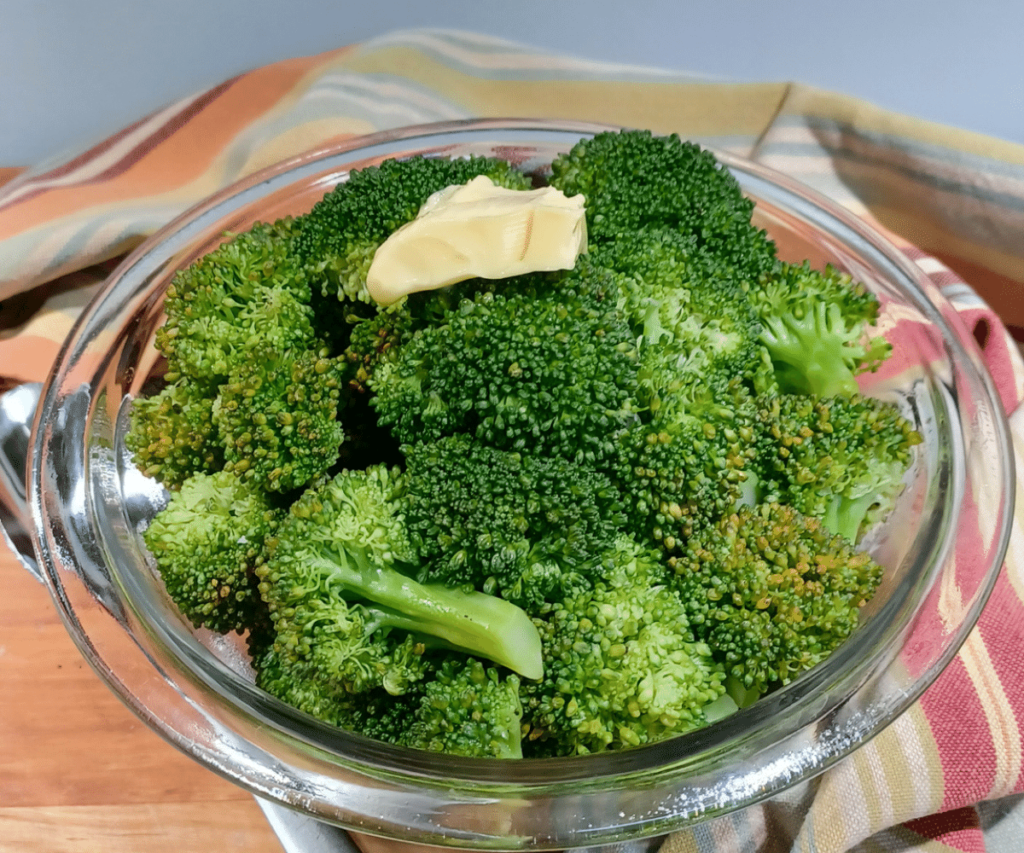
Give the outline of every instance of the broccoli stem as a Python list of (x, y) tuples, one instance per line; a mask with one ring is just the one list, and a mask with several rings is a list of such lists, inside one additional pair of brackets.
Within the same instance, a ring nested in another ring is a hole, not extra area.
[(523, 610), (507, 601), (483, 593), (447, 587), (441, 584), (422, 584), (392, 569), (374, 564), (365, 553), (345, 549), (338, 557), (348, 557), (349, 563), (323, 558), (315, 558), (310, 567), (322, 574), (326, 585), (345, 597), (357, 595), (387, 609), (388, 625), (439, 638), (458, 648), (501, 664), (527, 678), (539, 679), (543, 673), (540, 637), (536, 628)]
[(844, 358), (844, 340), (829, 333), (823, 309), (813, 315), (818, 321), (818, 326), (788, 317), (771, 317), (763, 319), (762, 341), (769, 351), (781, 385), (798, 393), (814, 395), (820, 397), (849, 396), (857, 392), (858, 387), (854, 373)]
[(841, 535), (851, 542), (857, 542), (861, 527), (868, 512), (878, 500), (878, 495), (872, 492), (857, 498), (848, 498), (841, 496), (834, 497), (827, 506), (822, 522), (830, 532)]

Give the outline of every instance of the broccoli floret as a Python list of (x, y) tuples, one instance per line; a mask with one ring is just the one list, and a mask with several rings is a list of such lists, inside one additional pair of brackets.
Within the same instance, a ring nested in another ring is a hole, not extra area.
[(748, 295), (762, 323), (761, 339), (771, 357), (781, 392), (809, 394), (825, 397), (855, 394), (858, 390), (856, 375), (874, 370), (890, 355), (891, 347), (882, 336), (871, 336), (871, 326), (877, 320), (880, 304), (876, 296), (848, 275), (830, 267), (822, 271), (811, 268), (808, 262), (796, 264), (780, 262), (756, 283), (748, 286)]
[[(342, 726), (348, 715), (347, 711), (354, 695), (336, 683), (319, 678), (312, 665), (292, 657), (288, 657), (271, 643), (250, 648), (251, 661), (255, 675), (255, 683), (258, 687), (296, 709), (333, 725)], [(359, 701), (365, 701), (364, 695), (359, 695)]]
[(504, 282), (480, 279), (471, 279), (442, 289), (414, 292), (393, 305), (382, 307), (370, 316), (354, 322), (344, 356), (347, 363), (346, 380), (349, 389), (365, 398), (369, 396), (370, 378), (377, 366), (393, 360), (395, 348), (403, 345), (420, 329), (434, 325), (444, 325), (449, 315), (464, 298), (473, 298), (484, 292), (491, 292), (504, 287)]
[(694, 526), (714, 521), (734, 507), (745, 479), (744, 467), (752, 455), (753, 409), (751, 390), (774, 388), (770, 359), (759, 341), (760, 324), (739, 283), (720, 262), (699, 247), (694, 237), (670, 228), (654, 227), (616, 235), (594, 251), (595, 261), (618, 273), (624, 310), (639, 341), (638, 394), (639, 421), (624, 435), (618, 483), (627, 497), (634, 533), (642, 539), (652, 537), (667, 554), (671, 554)]
[[(360, 694), (379, 689), (391, 695), (403, 695), (426, 677), (431, 668), (425, 657), (428, 647), (419, 636), (406, 632), (412, 622), (403, 614), (335, 596), (321, 600), (309, 598), (284, 620), (280, 618), (280, 603), (274, 595), (263, 590), (264, 598), (270, 600), (270, 615), (275, 633), (273, 644), (281, 673), (288, 672), (299, 685), (310, 678), (340, 695)], [(322, 713), (309, 712), (322, 718)]]
[[(257, 570), (260, 593), (269, 606), (279, 646), (302, 658), (327, 662), (345, 659), (345, 653), (324, 655), (316, 650), (324, 636), (337, 636), (343, 644), (354, 636), (357, 642), (380, 631), (413, 632), (421, 642), (441, 642), (503, 665), (527, 677), (538, 677), (542, 667), (538, 634), (525, 613), (513, 604), (483, 593), (414, 581), (418, 563), (402, 515), (406, 478), (400, 471), (380, 465), (363, 470), (344, 471), (307, 489), (291, 507), (270, 544), (270, 559)], [(326, 679), (337, 678), (327, 664), (323, 674)], [(390, 676), (383, 672), (382, 685)]]
[(523, 752), (536, 755), (567, 755), (591, 753), (649, 743), (706, 725), (703, 708), (724, 693), (721, 669), (712, 660), (710, 647), (693, 637), (681, 599), (668, 587), (665, 569), (655, 554), (624, 537), (601, 558), (603, 578), (593, 588), (552, 605), (536, 620), (544, 646), (545, 672), (540, 682), (523, 681), (524, 715), (527, 731)]
[(759, 400), (756, 464), (760, 489), (765, 498), (792, 505), (804, 514), (821, 518), (828, 529), (856, 543), (866, 529), (883, 518), (892, 508), (903, 487), (903, 478), (912, 461), (912, 448), (921, 442), (921, 436), (893, 404), (856, 394), (851, 397), (818, 398), (799, 395), (787, 395)]
[(349, 342), (344, 354), (346, 365), (346, 381), (353, 391), (364, 395), (368, 392), (367, 385), (376, 366), (388, 358), (390, 351), (408, 339), (417, 325), (408, 310), (408, 299), (397, 306), (381, 310), (365, 320), (353, 325)]
[(763, 693), (772, 686), (786, 683), (823, 660), (848, 638), (858, 624), (860, 608), (871, 598), (881, 578), (882, 569), (866, 552), (858, 552), (846, 538), (832, 534), (818, 519), (801, 515), (796, 509), (778, 503), (742, 507), (713, 526), (703, 529), (688, 540), (682, 554), (673, 560), (673, 588), (678, 592), (696, 636), (709, 645), (728, 672), (746, 689)]
[(386, 160), (379, 165), (352, 171), (346, 180), (329, 193), (300, 219), (295, 251), (324, 293), (335, 293), (340, 300), (352, 302), (371, 302), (366, 286), (366, 275), (377, 248), (393, 232), (416, 217), (421, 207), (432, 194), (453, 185), (463, 184), (475, 177), (485, 175), (498, 185), (514, 189), (530, 189), (530, 180), (505, 160), (474, 156), (460, 159), (422, 157)]
[(257, 685), (289, 705), (330, 724), (373, 739), (402, 746), (455, 755), (498, 758), (521, 758), (521, 707), (518, 676), (500, 671), (472, 658), (450, 655), (428, 670), (423, 680), (398, 695), (379, 688), (354, 693), (325, 678), (315, 666), (285, 658), (272, 646), (257, 651), (253, 658)]
[(758, 390), (767, 390), (771, 366), (760, 340), (760, 321), (739, 278), (724, 260), (701, 248), (696, 237), (670, 227), (654, 227), (617, 233), (592, 251), (593, 262), (611, 269), (618, 277), (622, 306), (642, 347), (649, 351), (641, 377), (641, 392), (656, 397), (663, 382), (672, 381), (679, 372), (720, 372), (729, 377), (744, 377)]
[(677, 135), (657, 136), (647, 131), (629, 130), (603, 133), (577, 143), (569, 152), (554, 159), (550, 183), (568, 195), (584, 195), (589, 239), (597, 244), (619, 233), (657, 226), (671, 227), (693, 237), (698, 246), (706, 249), (741, 275), (752, 278), (769, 268), (774, 258), (774, 246), (763, 231), (751, 225), (753, 203), (744, 196), (735, 178), (709, 151), (692, 142), (682, 141)]
[(263, 493), (253, 489), (230, 472), (219, 472), (211, 474), (196, 474), (184, 482), (179, 490), (172, 493), (168, 504), (156, 515), (143, 533), (144, 542), (151, 553), (169, 595), (185, 617), (196, 627), (205, 627), (220, 633), (241, 632), (263, 620), (263, 608), (255, 573), (265, 560), (267, 541), (275, 527), (278, 517)]
[(433, 440), (462, 431), (490, 446), (599, 465), (615, 453), (615, 437), (633, 420), (637, 365), (633, 337), (617, 304), (613, 278), (583, 262), (574, 272), (543, 274), (503, 282), (500, 290), (484, 290), (458, 302), (439, 322), (420, 329), (405, 342), (391, 350), (391, 360), (379, 364), (368, 381), (381, 425), (387, 426), (401, 443)]
[(465, 660), (451, 659), (441, 665), (431, 680), (425, 683), (420, 701), (411, 711), (411, 721), (398, 740), (403, 745), (435, 752), (468, 756), (503, 758), (521, 758), (522, 707), (519, 690), (520, 678), (514, 674), (503, 675), (496, 669), (472, 658)]
[(753, 397), (741, 379), (714, 372), (705, 373), (680, 370), (673, 382), (664, 383), (652, 412), (629, 431), (620, 443), (620, 465), (615, 481), (624, 495), (632, 532), (641, 540), (655, 544), (669, 560), (695, 530), (712, 523), (733, 510), (743, 495), (754, 450), (756, 410)]
[(258, 340), (272, 343), (280, 350), (314, 345), (309, 279), (293, 248), (294, 220), (282, 220), (273, 224), (257, 223), (248, 231), (236, 235), (174, 276), (163, 300), (167, 320), (156, 332), (156, 346), (168, 359), (167, 380), (176, 381), (180, 375), (211, 387), (225, 381), (238, 355)]
[(259, 340), (235, 360), (226, 382), (221, 386), (212, 410), (219, 437), (225, 449), (225, 468), (271, 491), (286, 492), (304, 485), (329, 469), (338, 458), (344, 435), (338, 416), (340, 401), (342, 363), (318, 349), (279, 350), (272, 342)]
[(619, 493), (606, 476), (581, 463), (490, 448), (462, 434), (404, 447), (408, 476), (408, 494), (405, 515), (409, 535), (424, 561), (420, 579), (473, 587), (511, 600), (529, 610), (540, 602), (566, 594), (565, 583), (580, 583), (574, 573), (585, 573), (593, 567), (593, 555), (607, 550), (616, 539), (625, 519)]
[[(383, 653), (379, 656), (379, 669), (375, 684), (370, 676), (354, 685), (346, 680), (324, 672), (319, 663), (294, 655), (279, 644), (266, 642), (252, 647), (251, 653), (256, 685), (287, 704), (326, 723), (379, 740), (395, 743), (405, 727), (422, 694), (420, 679), (427, 677), (431, 671), (422, 654), (416, 657), (416, 666), (407, 672), (418, 676), (406, 682), (401, 692), (391, 692), (381, 685), (381, 672), (399, 673), (403, 670)], [(386, 642), (381, 644), (381, 652), (386, 648)]]
[(276, 492), (298, 488), (336, 462), (344, 431), (338, 421), (343, 363), (325, 358), (325, 343), (314, 327), (309, 280), (294, 252), (295, 220), (281, 220), (270, 225), (261, 223), (231, 238), (175, 275), (165, 297), (166, 323), (157, 331), (156, 344), (169, 361), (165, 378), (170, 384), (161, 396), (136, 403), (127, 444), (142, 469), (174, 489), (188, 474), (225, 468)]
[(219, 471), (224, 464), (224, 452), (212, 420), (213, 397), (200, 385), (183, 380), (165, 386), (156, 395), (136, 397), (132, 403), (129, 429), (125, 437), (125, 446), (132, 452), (134, 464), (144, 475), (155, 478), (167, 489), (177, 490), (191, 475)]

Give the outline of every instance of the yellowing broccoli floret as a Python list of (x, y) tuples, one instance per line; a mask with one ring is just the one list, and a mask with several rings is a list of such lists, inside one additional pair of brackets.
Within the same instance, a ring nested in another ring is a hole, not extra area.
[(329, 469), (338, 458), (344, 434), (339, 417), (342, 363), (316, 348), (279, 350), (272, 343), (260, 340), (234, 363), (212, 406), (212, 417), (224, 450), (225, 468), (272, 492), (285, 492), (304, 486)]
[(192, 475), (171, 497), (168, 505), (156, 515), (142, 535), (153, 556), (169, 596), (194, 626), (207, 628), (222, 633), (243, 631), (262, 621), (265, 612), (257, 588), (256, 571), (266, 557), (266, 542), (276, 526), (278, 515), (262, 492), (252, 489), (230, 472)]
[(193, 474), (213, 473), (221, 469), (224, 463), (224, 450), (213, 422), (212, 411), (214, 400), (201, 385), (180, 379), (151, 396), (136, 398), (131, 409), (130, 427), (125, 439), (126, 446), (132, 453), (134, 463), (144, 475), (158, 479), (167, 489), (176, 490)]
[(793, 508), (778, 504), (745, 506), (689, 539), (681, 555), (673, 559), (672, 587), (678, 592), (695, 634), (712, 648), (716, 657), (742, 686), (762, 693), (772, 686), (786, 683), (823, 660), (849, 637), (858, 624), (860, 608), (871, 598), (881, 578), (882, 569), (867, 553), (857, 551), (846, 538), (829, 532), (819, 520), (802, 515)]
[(535, 621), (541, 633), (545, 663), (544, 677), (538, 682), (524, 681), (526, 737), (523, 752), (538, 755), (566, 755), (592, 753), (653, 742), (706, 725), (703, 708), (724, 694), (722, 669), (712, 660), (711, 648), (693, 636), (682, 601), (668, 585), (664, 566), (653, 553), (626, 538), (600, 557), (603, 577), (587, 590), (581, 590), (548, 607)]
[(802, 395), (782, 395), (759, 400), (758, 409), (756, 469), (762, 498), (789, 504), (804, 514), (821, 518), (828, 529), (856, 543), (865, 531), (888, 515), (903, 487), (903, 478), (912, 461), (912, 448), (921, 442), (921, 436), (893, 404), (855, 394), (851, 397), (820, 398)]

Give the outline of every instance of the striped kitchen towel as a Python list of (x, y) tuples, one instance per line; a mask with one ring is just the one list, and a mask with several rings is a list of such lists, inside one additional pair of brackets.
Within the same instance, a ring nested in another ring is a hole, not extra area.
[[(514, 116), (591, 120), (675, 133), (763, 162), (814, 187), (887, 231), (951, 299), (968, 327), (976, 331), (1010, 419), (1015, 445), (1024, 448), (1024, 366), (1014, 339), (1024, 331), (1024, 254), (1018, 249), (1024, 229), (1024, 147), (888, 113), (856, 100), (790, 83), (728, 84), (663, 71), (590, 62), (548, 54), (496, 39), (457, 31), (407, 30), (330, 52), (260, 68), (166, 107), (73, 156), (0, 175), (0, 259), (0, 384), (43, 378), (74, 319), (120, 256), (173, 217), (220, 187), (284, 158), (374, 130), (445, 119)], [(1024, 555), (1017, 535), (990, 603), (960, 654), (923, 698), (878, 737), (825, 774), (771, 802), (675, 834), (664, 843), (663, 853), (730, 851), (984, 851), (991, 804), (1024, 790)]]

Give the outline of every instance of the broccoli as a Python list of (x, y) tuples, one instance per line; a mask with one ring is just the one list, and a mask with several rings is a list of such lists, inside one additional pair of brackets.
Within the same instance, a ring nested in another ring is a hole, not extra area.
[(344, 430), (337, 420), (341, 399), (343, 362), (324, 357), (325, 341), (315, 330), (308, 276), (294, 254), (295, 220), (281, 220), (273, 224), (258, 223), (250, 230), (234, 236), (174, 276), (165, 297), (166, 322), (156, 333), (156, 346), (167, 357), (166, 388), (156, 396), (135, 401), (127, 442), (143, 471), (173, 490), (192, 474), (228, 469), (277, 492), (300, 487), (329, 468), (338, 458)]
[(856, 543), (864, 531), (886, 515), (902, 489), (904, 476), (910, 464), (912, 449), (922, 438), (894, 404), (856, 394), (851, 397), (818, 398), (801, 395), (783, 395), (759, 401), (756, 470), (763, 499), (782, 501), (803, 513), (821, 518), (828, 529)]
[(551, 605), (535, 621), (541, 633), (545, 663), (544, 677), (538, 682), (523, 681), (525, 728), (524, 752), (536, 755), (584, 754), (652, 742), (706, 725), (703, 708), (724, 694), (722, 669), (713, 662), (710, 647), (693, 637), (681, 599), (669, 588), (665, 567), (655, 554), (623, 536), (612, 549), (599, 557), (603, 578), (592, 587)]
[[(391, 643), (398, 634), (413, 632), (421, 642), (440, 642), (506, 666), (524, 676), (536, 678), (541, 670), (539, 639), (527, 615), (515, 605), (487, 594), (414, 581), (417, 558), (408, 537), (402, 513), (406, 478), (402, 472), (379, 465), (363, 470), (346, 470), (305, 490), (293, 504), (269, 544), (270, 558), (257, 569), (260, 594), (269, 606), (276, 633), (275, 645), (296, 658), (322, 662), (324, 679), (338, 678), (332, 663), (348, 664), (355, 655), (357, 667), (362, 667), (361, 653), (370, 642), (370, 657), (391, 656), (392, 649), (381, 650), (376, 638), (382, 632)], [(333, 646), (325, 651), (319, 647), (326, 637)], [(384, 666), (381, 684), (391, 677)], [(403, 655), (400, 663), (404, 671), (409, 666)]]
[(453, 185), (462, 184), (477, 176), (485, 175), (498, 185), (514, 189), (529, 189), (530, 180), (504, 160), (473, 156), (462, 159), (451, 159), (422, 157), (386, 160), (379, 165), (352, 171), (346, 180), (329, 193), (301, 218), (295, 244), (295, 253), (323, 293), (335, 293), (340, 300), (353, 303), (372, 301), (366, 290), (366, 275), (376, 249), (393, 231), (415, 218), (424, 202), (434, 193)]
[(273, 532), (279, 516), (262, 492), (253, 489), (230, 472), (192, 475), (171, 496), (167, 506), (156, 515), (143, 533), (145, 544), (153, 556), (170, 598), (195, 627), (204, 627), (220, 633), (242, 632), (262, 620), (263, 604), (257, 586), (256, 572), (265, 559), (267, 541)]
[(324, 681), (316, 668), (306, 663), (285, 662), (273, 646), (255, 648), (253, 658), (257, 686), (295, 708), (325, 722), (375, 740), (434, 752), (477, 757), (522, 758), (520, 679), (514, 674), (503, 674), (473, 658), (446, 658), (426, 672), (422, 681), (397, 695), (378, 687), (354, 694), (333, 681)]
[[(394, 743), (423, 690), (418, 683), (429, 674), (430, 668), (422, 654), (418, 657), (415, 668), (404, 671), (383, 653), (380, 658), (379, 665), (368, 667), (364, 677), (354, 684), (344, 678), (326, 677), (318, 663), (289, 653), (280, 645), (263, 638), (259, 642), (249, 645), (256, 686), (292, 707), (327, 723), (380, 740)], [(389, 691), (382, 683), (381, 673), (388, 672), (416, 676), (401, 683), (388, 683), (396, 692)], [(376, 670), (377, 678), (373, 680), (371, 673)], [(356, 667), (350, 667), (350, 673), (356, 673)]]
[(681, 373), (719, 372), (731, 378), (744, 377), (760, 392), (771, 386), (769, 358), (760, 341), (761, 323), (738, 277), (727, 264), (700, 246), (696, 237), (670, 227), (651, 227), (618, 233), (591, 251), (592, 261), (612, 271), (618, 279), (622, 305), (647, 361), (641, 372), (641, 392), (656, 399), (665, 382), (676, 381)]
[(581, 583), (593, 562), (593, 554), (605, 551), (616, 540), (624, 520), (620, 495), (607, 477), (581, 463), (492, 448), (461, 434), (403, 448), (408, 475), (405, 516), (408, 533), (423, 561), (420, 579), (455, 585), (466, 584), (516, 602), (528, 610), (543, 601), (565, 593), (565, 583)]
[[(341, 727), (348, 714), (348, 708), (356, 694), (349, 693), (344, 687), (318, 678), (313, 666), (307, 662), (286, 658), (272, 642), (266, 643), (251, 643), (249, 649), (256, 686), (294, 708), (330, 724)], [(366, 695), (360, 695), (358, 701), (366, 702)]]
[(449, 659), (440, 666), (431, 680), (425, 682), (420, 700), (411, 710), (410, 721), (397, 740), (403, 745), (430, 751), (459, 755), (501, 758), (522, 758), (522, 707), (519, 688), (521, 679), (514, 674), (502, 675), (497, 668), (485, 666), (481, 661), (470, 658), (466, 660)]
[(694, 531), (729, 513), (742, 498), (750, 464), (754, 457), (755, 408), (753, 398), (742, 381), (714, 373), (707, 375), (681, 374), (675, 385), (669, 386), (653, 416), (632, 428), (620, 443), (620, 466), (615, 481), (625, 496), (631, 532), (643, 541), (649, 540), (660, 548), (666, 558), (672, 555)]
[(584, 194), (590, 245), (571, 270), (530, 273), (501, 280), (470, 279), (378, 307), (365, 290), (372, 254), (436, 192), (483, 174), (502, 186), (527, 190), (536, 179), (495, 158), (409, 158), (354, 171), (308, 213), (236, 234), (173, 277), (156, 343), (168, 366), (158, 393), (135, 402), (125, 442), (140, 468), (173, 492), (143, 535), (173, 600), (196, 627), (245, 633), (258, 687), (319, 721), (390, 744), (451, 754), (506, 758), (580, 755), (656, 742), (712, 723), (818, 664), (851, 634), (882, 570), (856, 543), (893, 506), (919, 436), (895, 407), (860, 395), (856, 377), (889, 357), (889, 345), (875, 332), (880, 300), (840, 271), (783, 262), (751, 216), (754, 206), (712, 154), (676, 137), (624, 130), (584, 140), (553, 162), (550, 182), (568, 195)]
[(272, 491), (289, 491), (304, 485), (325, 472), (337, 461), (344, 435), (338, 415), (340, 405), (342, 362), (329, 358), (324, 349), (301, 349), (279, 350), (272, 342), (259, 340), (236, 359), (212, 406), (212, 417), (225, 452), (225, 468)]
[(788, 683), (800, 673), (821, 662), (850, 635), (858, 623), (859, 610), (872, 596), (881, 578), (882, 569), (867, 553), (857, 551), (846, 538), (830, 533), (818, 519), (805, 516), (790, 506), (765, 502), (756, 506), (744, 506), (688, 539), (682, 553), (669, 561), (673, 569), (672, 588), (678, 593), (695, 635), (713, 649), (716, 657), (743, 688), (763, 693), (771, 686)]
[(639, 343), (638, 396), (639, 420), (623, 436), (617, 481), (627, 498), (634, 533), (643, 539), (650, 537), (669, 555), (697, 525), (709, 523), (731, 510), (740, 497), (747, 476), (744, 470), (753, 453), (753, 391), (767, 392), (775, 388), (771, 362), (760, 340), (760, 322), (732, 268), (700, 245), (696, 237), (671, 227), (655, 226), (613, 234), (593, 251), (593, 262), (613, 271), (618, 278), (622, 305)]
[(418, 325), (408, 309), (410, 300), (407, 299), (396, 306), (379, 312), (368, 318), (353, 324), (348, 344), (343, 353), (346, 365), (345, 377), (349, 388), (360, 395), (367, 395), (369, 380), (377, 365), (388, 359), (390, 351), (407, 340)]
[(130, 415), (130, 426), (125, 438), (126, 447), (132, 452), (134, 463), (144, 475), (158, 479), (167, 489), (176, 490), (193, 474), (216, 472), (224, 466), (224, 451), (212, 419), (213, 398), (199, 385), (180, 379), (150, 396), (141, 396), (134, 401)]
[(892, 347), (882, 336), (870, 336), (871, 327), (877, 319), (880, 306), (878, 298), (861, 284), (854, 283), (850, 276), (831, 267), (821, 271), (811, 268), (808, 262), (797, 264), (779, 262), (771, 271), (765, 274), (754, 284), (746, 283), (749, 297), (762, 323), (761, 340), (769, 352), (781, 391), (829, 397), (841, 394), (850, 395), (858, 391), (856, 375), (874, 370), (889, 356)]
[(550, 183), (568, 195), (584, 195), (589, 239), (597, 244), (624, 231), (637, 231), (653, 226), (668, 226), (694, 238), (696, 243), (744, 277), (753, 278), (770, 268), (776, 249), (765, 233), (752, 224), (753, 203), (743, 195), (737, 181), (711, 152), (694, 143), (681, 140), (677, 135), (657, 136), (645, 131), (604, 132), (578, 142), (570, 151), (554, 159)]
[(500, 291), (487, 289), (461, 300), (436, 324), (423, 327), (391, 352), (391, 359), (378, 365), (368, 383), (379, 419), (403, 445), (464, 432), (493, 447), (584, 462), (597, 467), (615, 455), (615, 438), (634, 418), (637, 363), (633, 337), (617, 304), (614, 279), (583, 261), (574, 272), (540, 274), (502, 283)]
[(225, 381), (238, 355), (257, 341), (271, 342), (280, 350), (313, 345), (315, 338), (308, 275), (293, 251), (294, 220), (282, 220), (273, 224), (257, 223), (248, 231), (230, 236), (228, 240), (175, 275), (167, 289), (163, 305), (168, 319), (156, 332), (156, 347), (168, 359), (167, 381), (174, 382), (180, 377), (212, 387)]

